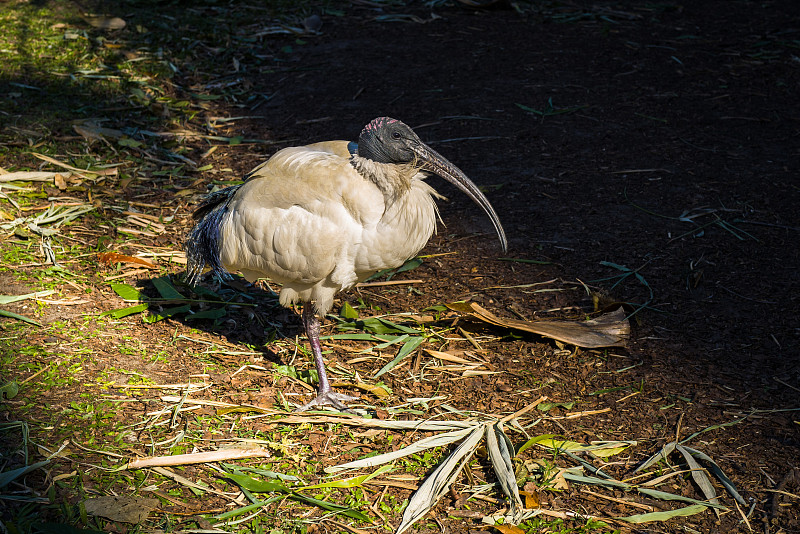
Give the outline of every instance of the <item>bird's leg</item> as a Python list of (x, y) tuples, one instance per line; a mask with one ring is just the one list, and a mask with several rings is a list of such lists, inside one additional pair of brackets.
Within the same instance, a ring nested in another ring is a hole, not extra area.
[(321, 345), (319, 340), (320, 324), (315, 312), (314, 307), (310, 302), (303, 305), (301, 317), (311, 346), (319, 379), (319, 388), (317, 397), (313, 400), (305, 405), (297, 409), (297, 411), (304, 411), (314, 406), (330, 405), (337, 409), (344, 411), (348, 411), (347, 407), (343, 402), (357, 399), (359, 397), (354, 397), (333, 391), (330, 385), (322, 356)]

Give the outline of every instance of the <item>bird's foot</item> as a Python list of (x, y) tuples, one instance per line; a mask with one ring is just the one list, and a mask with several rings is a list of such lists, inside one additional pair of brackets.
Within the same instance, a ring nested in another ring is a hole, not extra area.
[(295, 412), (303, 412), (315, 406), (331, 406), (343, 412), (352, 412), (344, 403), (345, 402), (359, 399), (360, 398), (336, 392), (331, 389), (327, 391), (320, 391), (317, 397), (310, 402), (296, 409)]

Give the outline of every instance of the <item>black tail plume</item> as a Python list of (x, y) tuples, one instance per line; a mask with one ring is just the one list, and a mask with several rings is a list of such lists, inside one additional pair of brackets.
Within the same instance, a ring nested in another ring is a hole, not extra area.
[(192, 286), (197, 285), (206, 264), (210, 265), (213, 271), (224, 277), (231, 276), (221, 264), (219, 254), (221, 237), (220, 233), (222, 220), (227, 210), (230, 199), (241, 186), (237, 185), (220, 190), (208, 195), (194, 212), (193, 217), (197, 222), (189, 234), (185, 247), (187, 258), (187, 283)]

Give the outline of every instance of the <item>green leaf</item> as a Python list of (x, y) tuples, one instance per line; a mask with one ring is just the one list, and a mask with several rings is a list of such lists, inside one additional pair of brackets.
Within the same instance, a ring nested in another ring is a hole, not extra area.
[(611, 479), (614, 478), (604, 472), (599, 468), (588, 462), (576, 455), (566, 450), (561, 451), (561, 452), (582, 466), (586, 470), (587, 470), (592, 474), (607, 479)]
[(296, 493), (292, 493), (290, 496), (291, 499), (313, 505), (334, 512), (365, 522), (371, 522), (370, 518), (364, 514), (358, 511), (348, 507)]
[(355, 333), (353, 334), (340, 334), (329, 336), (321, 336), (320, 340), (341, 340), (364, 341), (379, 341), (384, 342), (392, 340), (402, 336), (377, 336), (367, 333)]
[(12, 312), (5, 310), (0, 310), (0, 316), (8, 317), (14, 319), (15, 319), (37, 326), (42, 327), (41, 323), (22, 315)]
[[(706, 432), (725, 428), (731, 426), (737, 425), (741, 423), (747, 419), (743, 418), (742, 419), (738, 419), (724, 423), (709, 426), (692, 434), (686, 438), (680, 441), (681, 444), (687, 443), (696, 437)], [(694, 451), (694, 449), (689, 449), (687, 446), (687, 450)]]
[(395, 274), (405, 272), (416, 268), (423, 264), (423, 259), (418, 257), (406, 261), (403, 265), (396, 269)]
[(401, 331), (388, 325), (379, 319), (374, 317), (364, 319), (355, 322), (356, 327), (363, 329), (375, 334), (397, 333)]
[(591, 444), (583, 444), (567, 440), (562, 440), (554, 439), (554, 435), (544, 435), (532, 438), (520, 449), (519, 453), (533, 445), (538, 445), (558, 451), (591, 452), (592, 455), (603, 458), (618, 454), (635, 443), (634, 441), (621, 441), (595, 442)]
[(728, 508), (719, 504), (714, 504), (683, 496), (649, 488), (638, 487), (636, 490), (645, 495), (662, 500), (671, 501), (679, 501), (702, 505), (705, 506), (718, 508), (726, 511)]
[(23, 476), (28, 473), (49, 464), (49, 459), (47, 459), (33, 464), (8, 471), (0, 473), (0, 488), (2, 488), (18, 478)]
[(242, 488), (255, 493), (272, 493), (277, 492), (286, 494), (291, 493), (291, 489), (279, 482), (273, 481), (258, 480), (245, 475), (235, 474), (224, 475)]
[(216, 412), (219, 416), (225, 415), (233, 413), (266, 413), (271, 413), (264, 409), (253, 406), (234, 406), (230, 407), (218, 408)]
[(160, 312), (149, 315), (144, 317), (143, 320), (145, 323), (150, 324), (160, 321), (173, 316), (180, 313), (185, 313), (191, 310), (191, 306), (188, 304), (180, 306), (165, 309)]
[(632, 272), (633, 271), (629, 268), (625, 266), (611, 262), (605, 261), (601, 261), (600, 264), (606, 266), (628, 273)]
[(716, 496), (716, 492), (708, 476), (705, 471), (687, 450), (682, 445), (677, 445), (676, 448), (683, 456), (691, 470), (691, 474), (694, 481), (699, 486), (707, 500), (713, 504), (719, 504), (718, 500)]
[(298, 374), (296, 366), (284, 365), (277, 365), (273, 368), (277, 373), (294, 378), (298, 378)]
[(255, 493), (277, 493), (288, 494), (291, 499), (313, 505), (331, 511), (345, 515), (352, 518), (367, 522), (371, 520), (362, 513), (348, 507), (306, 496), (295, 492), (280, 482), (259, 480), (244, 475), (236, 474), (227, 474), (226, 477), (234, 482), (243, 489)]
[(110, 316), (115, 319), (119, 319), (131, 315), (145, 311), (149, 308), (149, 303), (143, 303), (134, 306), (107, 311), (100, 314), (100, 317), (106, 316)]
[(630, 490), (632, 488), (629, 484), (611, 479), (606, 479), (595, 477), (574, 474), (566, 470), (563, 475), (565, 479), (578, 483), (581, 483), (589, 485), (597, 485), (604, 486), (626, 490)]
[(17, 395), (19, 391), (19, 387), (17, 383), (12, 381), (7, 383), (0, 386), (0, 400), (1, 402), (4, 396), (7, 400), (11, 400)]
[(423, 333), (420, 330), (398, 324), (383, 318), (377, 319), (383, 324), (389, 328), (394, 330), (408, 334), (412, 334), (419, 335)]
[(395, 338), (391, 340), (383, 343), (378, 344), (373, 347), (372, 348), (377, 350), (387, 348), (392, 345), (406, 341), (409, 337), (408, 333), (403, 335), (394, 337)]
[(641, 471), (656, 463), (662, 459), (666, 460), (669, 455), (675, 450), (677, 443), (673, 441), (666, 444), (660, 451), (656, 453), (634, 470), (634, 474)]
[(201, 286), (196, 286), (190, 289), (197, 295), (200, 296), (207, 296), (212, 297), (216, 299), (221, 299), (220, 295), (213, 291), (205, 287)]
[(344, 330), (360, 329), (365, 330), (374, 334), (384, 334), (401, 333), (419, 335), (423, 333), (420, 330), (395, 323), (385, 318), (373, 317), (369, 317), (360, 320), (350, 321), (346, 321), (340, 318), (338, 328)]
[(516, 454), (519, 455), (529, 448), (538, 443), (548, 440), (551, 440), (556, 436), (551, 434), (546, 434), (544, 435), (536, 436), (530, 439), (518, 449)]
[(181, 300), (185, 298), (173, 285), (168, 276), (164, 276), (152, 279), (152, 282), (158, 292), (162, 298), (172, 300)]
[(541, 115), (543, 114), (543, 112), (530, 107), (519, 103), (515, 103), (516, 106), (525, 111), (528, 112)]
[(708, 507), (704, 505), (693, 505), (690, 506), (669, 511), (653, 512), (648, 513), (616, 518), (630, 523), (638, 524), (657, 521), (665, 521), (677, 517), (682, 517), (694, 515), (707, 509)]
[(296, 476), (259, 468), (223, 463), (223, 467), (229, 472), (232, 472), (236, 474), (241, 474), (241, 472), (248, 472), (258, 474), (270, 478), (296, 482), (301, 480)]
[(394, 359), (388, 363), (374, 375), (376, 379), (393, 368), (403, 360), (407, 356), (421, 345), (424, 340), (424, 337), (412, 337), (403, 345)]
[[(371, 276), (366, 279), (367, 282), (378, 279), (391, 273), (394, 273), (394, 269), (384, 269), (375, 273)], [(391, 275), (387, 279), (391, 279)]]
[(144, 145), (144, 143), (135, 140), (128, 137), (122, 137), (116, 142), (121, 146), (134, 148), (138, 148)]
[(215, 519), (224, 520), (239, 516), (265, 506), (279, 500), (284, 499), (284, 496), (280, 495), (262, 501), (258, 501), (249, 505), (217, 515)]
[(365, 280), (370, 281), (386, 276), (387, 281), (391, 279), (395, 274), (413, 269), (417, 267), (423, 263), (423, 258), (413, 258), (407, 261), (401, 266), (395, 269), (385, 269), (377, 272)]
[(344, 318), (353, 320), (358, 319), (358, 313), (349, 303), (345, 302), (342, 307), (340, 314), (340, 316)]
[(296, 489), (296, 491), (303, 491), (322, 488), (352, 488), (360, 486), (371, 479), (384, 473), (392, 471), (395, 467), (392, 465), (383, 465), (373, 473), (344, 479), (336, 480), (330, 482), (301, 487)]
[(737, 491), (733, 483), (724, 473), (712, 458), (702, 452), (684, 445), (683, 449), (689, 452), (693, 456), (698, 458), (708, 463), (708, 468), (717, 478), (723, 485), (729, 493), (740, 505), (745, 505), (746, 503), (742, 496)]
[(190, 93), (191, 95), (199, 100), (204, 100), (208, 101), (217, 100), (223, 97), (220, 95), (208, 94)]
[(568, 410), (573, 408), (575, 404), (574, 400), (573, 402), (549, 402), (551, 403), (544, 402), (538, 405), (537, 408), (539, 411), (546, 412), (556, 407), (560, 407)]
[(113, 283), (109, 285), (116, 294), (122, 298), (127, 301), (140, 301), (145, 299), (139, 290), (127, 284), (123, 283)]

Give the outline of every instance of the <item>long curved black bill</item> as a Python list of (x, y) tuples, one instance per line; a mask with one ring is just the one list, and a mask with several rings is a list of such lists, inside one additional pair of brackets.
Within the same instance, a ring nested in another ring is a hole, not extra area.
[(412, 149), (423, 164), (422, 168), (436, 174), (456, 186), (482, 208), (489, 217), (499, 237), (503, 252), (507, 252), (507, 240), (504, 230), (496, 213), (489, 201), (475, 184), (458, 168), (437, 152), (423, 143), (419, 142), (414, 144)]

